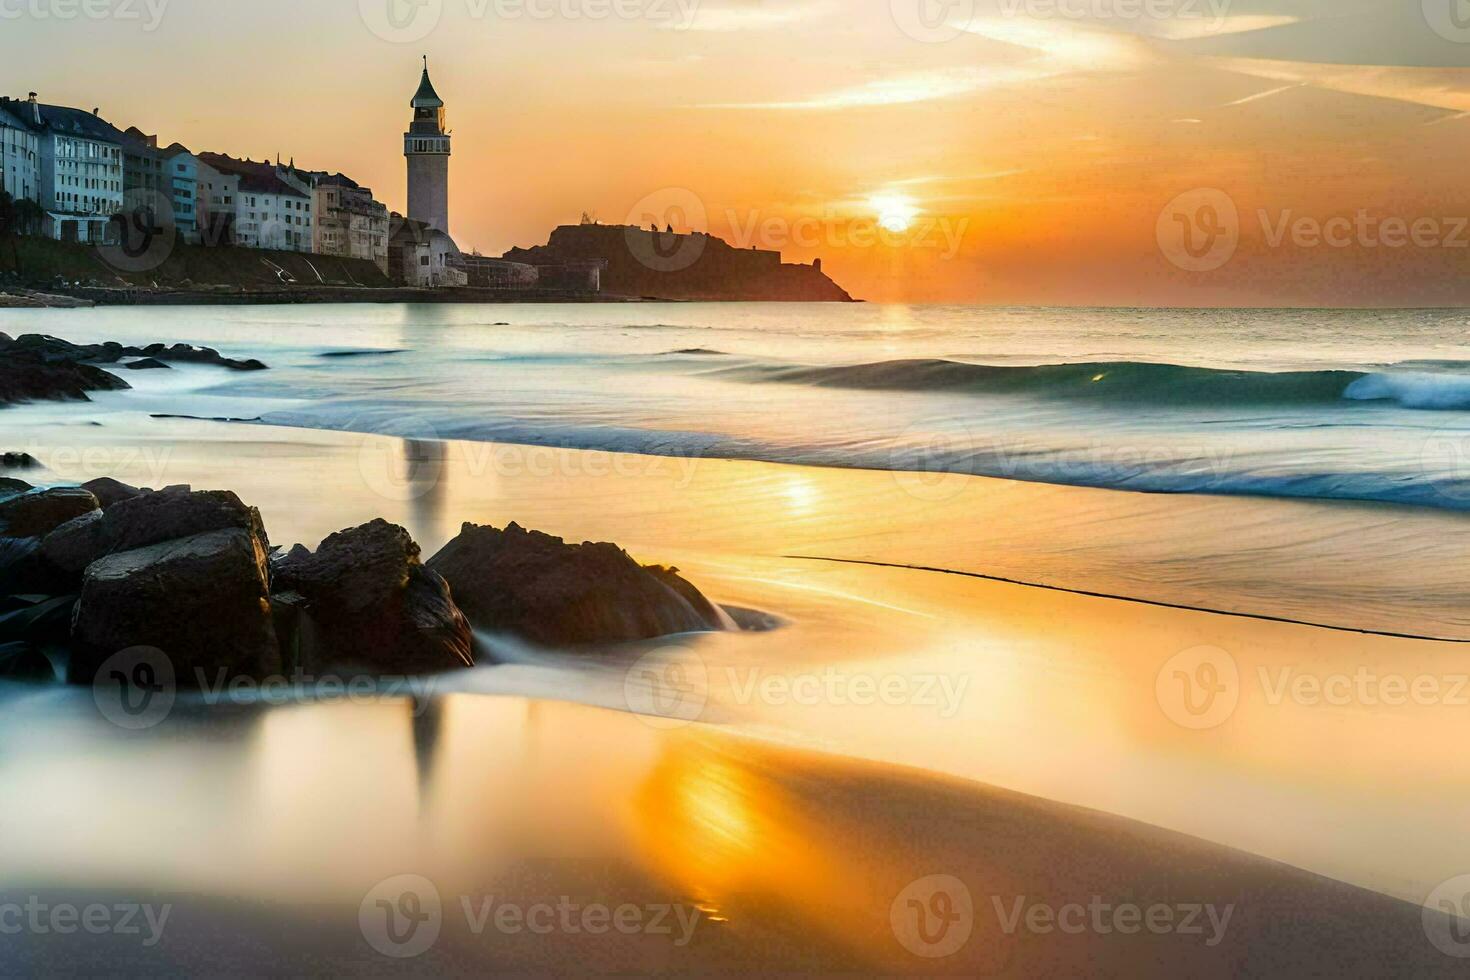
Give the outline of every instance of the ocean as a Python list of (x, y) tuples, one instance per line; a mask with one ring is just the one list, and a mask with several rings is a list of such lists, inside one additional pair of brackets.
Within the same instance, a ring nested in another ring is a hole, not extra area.
[(285, 425), (436, 439), (461, 439), (706, 459), (726, 458), (941, 474), (972, 474), (1027, 481), (1168, 493), (1229, 494), (1391, 502), (1454, 510), (1470, 509), (1470, 317), (1463, 311), (1160, 310), (725, 304), (563, 306), (341, 306), (99, 310), (56, 328), (73, 340), (185, 340), (262, 358), (271, 372), (216, 380), (180, 410)]

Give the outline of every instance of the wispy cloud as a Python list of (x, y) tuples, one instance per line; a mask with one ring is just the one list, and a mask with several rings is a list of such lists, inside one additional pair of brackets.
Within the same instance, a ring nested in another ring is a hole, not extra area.
[(839, 8), (835, 0), (814, 0), (806, 3), (789, 3), (779, 6), (768, 6), (764, 4), (744, 4), (732, 6), (715, 6), (702, 3), (688, 23), (669, 21), (664, 24), (665, 28), (717, 33), (774, 30), (829, 16)]
[(1014, 66), (974, 67), (911, 72), (878, 79), (856, 86), (789, 101), (707, 104), (700, 108), (792, 110), (828, 110), (901, 105), (958, 97), (988, 88), (1035, 79), (1044, 75), (1028, 65)]
[(1266, 91), (1253, 94), (1224, 104), (1224, 108), (1239, 106), (1262, 100), (1300, 88), (1302, 84), (1291, 84), (1270, 89)]

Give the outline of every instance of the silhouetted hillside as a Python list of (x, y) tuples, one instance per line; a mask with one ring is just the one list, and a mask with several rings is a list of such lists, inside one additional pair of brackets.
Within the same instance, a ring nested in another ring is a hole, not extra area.
[(603, 259), (608, 264), (602, 280), (605, 293), (670, 300), (852, 302), (852, 297), (822, 272), (819, 262), (813, 265), (783, 264), (779, 251), (735, 249), (723, 240), (701, 233), (681, 234), (614, 225), (578, 225), (556, 227), (547, 245), (527, 249), (517, 248), (505, 254), (507, 260), (537, 265)]

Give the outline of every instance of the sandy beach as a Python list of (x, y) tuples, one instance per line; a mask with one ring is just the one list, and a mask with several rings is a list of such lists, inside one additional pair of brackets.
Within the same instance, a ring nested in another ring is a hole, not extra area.
[[(281, 971), (303, 961), (367, 974), (479, 969), (728, 972), (750, 970), (1018, 975), (1098, 973), (1434, 975), (1459, 966), (1436, 889), (1470, 869), (1470, 848), (1457, 843), (1467, 775), (1448, 742), (1464, 714), (1453, 694), (1470, 634), (1455, 573), (1470, 536), (1458, 514), (1382, 504), (1137, 493), (937, 472), (882, 471), (355, 433), (169, 416), (252, 418), (262, 408), (200, 368), (179, 368), (83, 403), (22, 405), (5, 411), (54, 484), (111, 476), (135, 485), (231, 488), (260, 509), (274, 544), (288, 548), (379, 517), (404, 525), (430, 555), (469, 522), (534, 526), (574, 540), (615, 540), (642, 561), (671, 564), (755, 630), (678, 637), (589, 653), (539, 651), (505, 637), (481, 636), (492, 656), (477, 669), (349, 693), (320, 690), (310, 678), (236, 692), (181, 692), (160, 724), (132, 732), (101, 718), (91, 690), (6, 686), (1, 765), (6, 901), (83, 905), (116, 896), (172, 908), (166, 943), (67, 936), (69, 963), (134, 974), (207, 970), (222, 947), (245, 972)], [(437, 895), (436, 939), (410, 961), (381, 956), (359, 918), (379, 887)], [(30, 931), (3, 954), (10, 971), (38, 969), (61, 936)], [(658, 910), (672, 929), (591, 929), (622, 905)], [(543, 905), (556, 910), (555, 944), (517, 918)], [(1391, 683), (1437, 682), (1436, 701), (1390, 696)], [(1383, 697), (1333, 695), (1366, 676)], [(1351, 559), (1372, 552), (1381, 566), (1369, 577)], [(1188, 682), (1225, 677), (1215, 695)]]

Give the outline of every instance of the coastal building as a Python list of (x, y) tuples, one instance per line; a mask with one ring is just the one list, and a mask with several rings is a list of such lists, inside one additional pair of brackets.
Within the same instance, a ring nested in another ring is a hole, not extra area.
[(198, 154), (207, 210), (212, 223), (227, 221), (232, 225), (232, 243), (244, 247), (304, 252), (313, 250), (315, 205), (311, 185), (297, 172), (264, 162), (236, 159), (226, 155), (206, 152)]
[(408, 175), (408, 218), (425, 224), (445, 234), (449, 235), (449, 162), (451, 154), (451, 137), (446, 128), (446, 105), (433, 88), (425, 58), (420, 86), (410, 102), (415, 114), (408, 132), (403, 135)]
[(99, 243), (112, 237), (111, 220), (122, 209), (124, 189), (123, 134), (100, 117), (99, 110), (89, 111), (40, 103), (35, 92), (24, 101), (9, 99), (2, 104), (8, 116), (16, 120), (35, 137), (39, 163), (37, 199), (45, 212), (42, 232), (55, 239)]
[(236, 244), (236, 205), (239, 195), (240, 176), (216, 169), (198, 155), (194, 155), (196, 180), (195, 186), (197, 222), (201, 243), (211, 246), (226, 246)]
[(408, 132), (404, 134), (404, 150), (407, 163), (408, 215), (392, 214), (388, 246), (387, 267), (389, 276), (408, 286), (435, 288), (468, 285), (469, 279), (463, 256), (448, 232), (449, 222), (448, 172), (451, 142), (446, 126), (445, 104), (433, 87), (425, 60), (420, 84), (410, 103), (414, 116)]
[(125, 196), (131, 193), (135, 199), (144, 194), (152, 195), (165, 193), (165, 180), (163, 170), (163, 155), (158, 146), (157, 136), (145, 134), (136, 127), (129, 127), (122, 136), (124, 191)]
[(316, 217), (314, 251), (320, 254), (371, 260), (385, 272), (388, 268), (389, 211), (385, 205), (375, 200), (370, 189), (362, 187), (344, 174), (314, 174), (314, 198)]
[(392, 218), (392, 231), (389, 238), (388, 275), (404, 285), (425, 288), (437, 288), (463, 286), (470, 284), (462, 254), (453, 240), (445, 233), (424, 223), (393, 213)]
[(201, 240), (199, 220), (199, 204), (198, 185), (200, 160), (185, 147), (178, 143), (173, 143), (163, 151), (166, 190), (172, 205), (174, 225), (181, 240), (189, 244), (199, 244)]
[(17, 114), (23, 111), (19, 104), (0, 98), (0, 188), (17, 200), (28, 199), (40, 204), (40, 174), (41, 160), (39, 135), (23, 122)]

